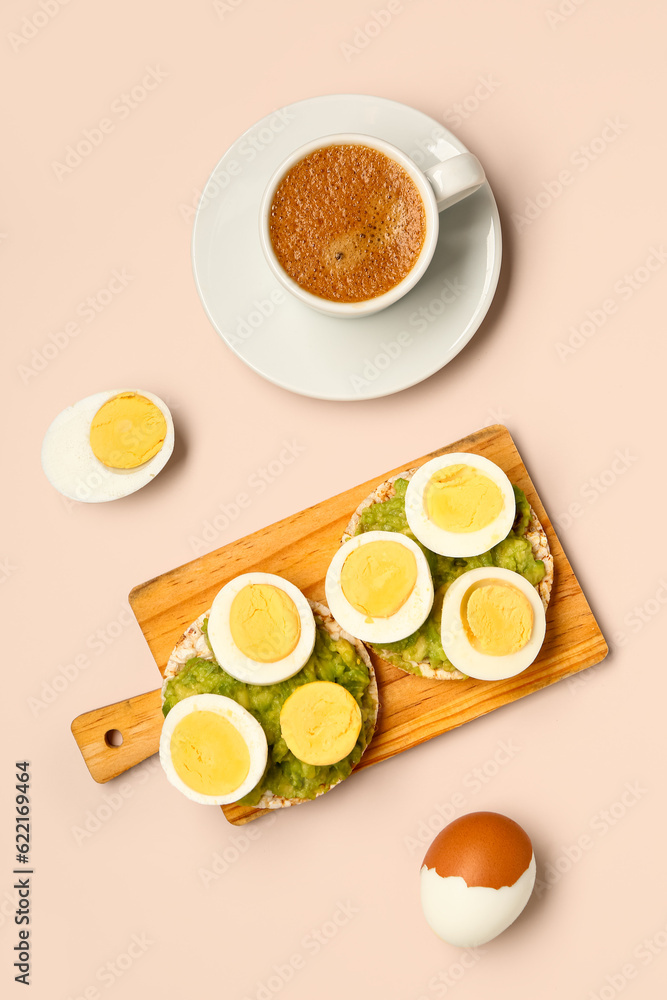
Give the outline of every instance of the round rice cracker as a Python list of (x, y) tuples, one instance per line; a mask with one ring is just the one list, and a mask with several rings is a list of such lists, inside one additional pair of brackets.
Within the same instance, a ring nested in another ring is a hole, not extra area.
[[(553, 582), (554, 567), (553, 559), (545, 532), (531, 505), (530, 510), (530, 519), (525, 536), (530, 544), (534, 558), (542, 560), (545, 567), (545, 576), (536, 588), (546, 612), (549, 603)], [(354, 536), (363, 511), (377, 503), (391, 499), (395, 494), (395, 482), (400, 479), (410, 480), (418, 469), (412, 468), (394, 476), (380, 484), (358, 507), (352, 516), (341, 538), (341, 545)], [(428, 661), (412, 661), (410, 663), (413, 669), (404, 671), (431, 679), (448, 680), (467, 679), (467, 675), (456, 669), (448, 670), (441, 668), (433, 669)], [(399, 664), (391, 664), (400, 668)], [(381, 653), (375, 653), (381, 658)]]
[[(210, 660), (214, 659), (209, 643), (202, 630), (203, 621), (208, 617), (210, 610), (201, 614), (183, 634), (172, 651), (166, 667), (162, 687), (162, 703), (164, 703), (166, 685), (169, 679), (177, 674), (188, 660), (194, 657)], [(379, 706), (379, 696), (375, 671), (367, 650), (363, 643), (342, 629), (324, 604), (308, 600), (318, 625), (322, 625), (334, 640), (341, 638), (345, 639), (353, 645), (368, 669), (370, 681), (368, 690), (373, 702), (373, 724), (369, 739), (362, 751), (363, 755), (373, 735), (377, 721)], [(266, 790), (253, 808), (260, 809), (276, 809), (305, 803), (313, 799), (285, 798)], [(345, 779), (340, 779), (316, 794), (316, 798), (330, 790)]]

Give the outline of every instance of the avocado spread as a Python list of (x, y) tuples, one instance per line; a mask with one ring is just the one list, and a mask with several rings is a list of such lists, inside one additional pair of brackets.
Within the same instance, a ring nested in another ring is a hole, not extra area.
[(519, 573), (533, 585), (537, 585), (545, 575), (544, 562), (533, 557), (530, 542), (525, 536), (530, 520), (530, 506), (521, 488), (513, 486), (516, 503), (516, 516), (512, 529), (507, 537), (487, 552), (477, 556), (466, 558), (447, 557), (432, 552), (417, 540), (410, 530), (405, 513), (405, 494), (408, 484), (407, 480), (399, 479), (394, 483), (395, 495), (387, 500), (373, 504), (362, 512), (355, 534), (376, 530), (401, 532), (419, 544), (427, 559), (432, 573), (435, 595), (433, 607), (429, 616), (420, 628), (404, 639), (381, 646), (376, 645), (372, 647), (383, 659), (409, 672), (421, 673), (413, 664), (428, 660), (433, 669), (455, 670), (443, 652), (440, 636), (441, 615), (443, 598), (450, 584), (466, 571), (485, 566), (502, 567)]
[[(353, 644), (342, 638), (335, 640), (318, 620), (316, 615), (316, 640), (313, 652), (304, 667), (292, 678), (276, 684), (263, 686), (247, 684), (232, 677), (213, 659), (191, 657), (182, 667), (178, 674), (167, 682), (163, 710), (165, 717), (178, 701), (195, 694), (212, 693), (230, 697), (249, 711), (263, 727), (268, 743), (268, 761), (264, 776), (251, 792), (240, 801), (247, 805), (256, 805), (266, 789), (284, 798), (311, 799), (351, 773), (371, 738), (374, 724), (375, 702), (369, 691), (369, 671)], [(321, 766), (301, 763), (288, 748), (281, 734), (280, 714), (283, 703), (296, 688), (311, 681), (328, 681), (340, 684), (348, 690), (359, 704), (362, 715), (362, 727), (355, 746), (349, 755), (333, 765)], [(208, 618), (202, 626), (205, 635)]]

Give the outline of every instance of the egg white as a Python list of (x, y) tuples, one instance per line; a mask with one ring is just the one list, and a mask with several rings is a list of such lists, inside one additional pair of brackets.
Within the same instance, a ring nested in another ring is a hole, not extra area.
[[(164, 467), (172, 453), (174, 445), (174, 427), (170, 411), (165, 402), (149, 391), (137, 389), (119, 389), (93, 394), (66, 408), (53, 421), (44, 436), (41, 453), (42, 468), (51, 485), (69, 499), (92, 503), (106, 502), (130, 495), (150, 482)], [(165, 418), (167, 429), (164, 442), (158, 453), (142, 465), (133, 469), (113, 469), (104, 465), (95, 455), (90, 444), (90, 429), (93, 418), (102, 405), (115, 396), (124, 392), (134, 392), (147, 398), (159, 408)]]
[[(413, 534), (425, 547), (438, 554), (453, 557), (470, 557), (486, 552), (509, 534), (515, 518), (516, 504), (512, 485), (503, 471), (494, 463), (484, 457), (471, 453), (453, 453), (432, 459), (417, 470), (409, 481), (405, 497), (406, 518)], [(435, 525), (427, 516), (424, 494), (425, 489), (433, 475), (446, 467), (460, 464), (471, 466), (494, 482), (500, 490), (503, 498), (503, 508), (497, 518), (484, 528), (471, 532), (449, 532)]]
[[(235, 802), (250, 792), (264, 775), (268, 756), (268, 747), (266, 735), (260, 723), (244, 708), (232, 699), (217, 694), (197, 694), (181, 700), (170, 710), (164, 721), (161, 733), (159, 749), (160, 761), (170, 783), (190, 799), (201, 804), (220, 805)], [(171, 740), (175, 727), (186, 715), (199, 710), (219, 714), (234, 726), (246, 743), (250, 758), (248, 775), (238, 788), (225, 795), (206, 795), (195, 791), (186, 784), (177, 773), (171, 758)]]
[(524, 909), (532, 893), (536, 876), (536, 862), (533, 854), (528, 867), (512, 886), (503, 886), (499, 889), (482, 886), (468, 886), (461, 876), (442, 877), (434, 869), (423, 866), (421, 870), (421, 901), (424, 915), (431, 929), (443, 940), (453, 945), (464, 948), (480, 946), (493, 939), (513, 923)]
[[(264, 573), (247, 573), (234, 578), (219, 591), (212, 604), (208, 620), (207, 633), (211, 647), (219, 665), (236, 679), (246, 683), (266, 686), (285, 680), (297, 674), (309, 659), (314, 649), (316, 634), (316, 628), (312, 610), (307, 600), (298, 588), (280, 576)], [(278, 661), (267, 663), (252, 659), (242, 652), (233, 639), (230, 627), (230, 611), (233, 600), (244, 587), (251, 584), (269, 584), (286, 593), (295, 604), (299, 616), (301, 629), (298, 644), (292, 652)]]
[[(429, 566), (422, 549), (409, 537), (401, 533), (385, 531), (370, 531), (352, 537), (340, 547), (334, 556), (327, 571), (325, 585), (327, 604), (333, 616), (343, 628), (357, 638), (367, 642), (378, 643), (397, 641), (410, 635), (426, 620), (433, 604), (434, 595), (433, 584)], [(342, 590), (341, 575), (344, 562), (352, 551), (373, 541), (394, 541), (401, 544), (412, 552), (417, 562), (417, 579), (412, 592), (402, 607), (392, 616), (385, 618), (376, 618), (371, 621), (350, 604)]]
[[(451, 584), (445, 594), (442, 607), (441, 640), (444, 651), (453, 666), (469, 676), (481, 680), (497, 680), (512, 677), (526, 669), (536, 658), (544, 641), (546, 629), (546, 618), (543, 604), (536, 588), (517, 572), (497, 567), (481, 567), (464, 573)], [(498, 656), (483, 653), (471, 646), (463, 624), (461, 609), (463, 598), (472, 585), (479, 581), (495, 579), (506, 582), (516, 587), (529, 599), (533, 613), (533, 628), (527, 644), (515, 653)]]

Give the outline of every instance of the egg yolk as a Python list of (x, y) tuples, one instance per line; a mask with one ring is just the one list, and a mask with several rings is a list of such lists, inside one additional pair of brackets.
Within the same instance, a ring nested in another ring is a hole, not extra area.
[(449, 466), (437, 471), (427, 483), (424, 492), (424, 501), (426, 513), (429, 520), (438, 527), (451, 533), (467, 533), (477, 531), (486, 527), (496, 519), (503, 509), (504, 505), (502, 492), (496, 483), (477, 469), (469, 465), (459, 464)]
[(273, 663), (283, 659), (293, 652), (299, 642), (301, 627), (299, 612), (294, 602), (286, 592), (275, 586), (263, 583), (246, 585), (234, 598), (231, 605), (229, 622), (232, 638), (239, 650), (250, 659), (264, 663)]
[(341, 586), (344, 596), (352, 607), (369, 620), (377, 618), (386, 619), (395, 614), (409, 598), (416, 584), (418, 572), (415, 556), (407, 547), (398, 542), (379, 540), (360, 545), (347, 556), (341, 570)]
[(283, 705), (280, 715), (282, 735), (288, 747), (301, 763), (322, 766), (334, 764), (346, 757), (354, 748), (361, 730), (362, 718), (359, 705), (350, 692), (339, 684), (326, 681), (315, 681), (297, 687)]
[(95, 457), (107, 467), (118, 469), (131, 469), (142, 465), (157, 454), (163, 445), (167, 431), (166, 420), (161, 410), (150, 399), (135, 393), (120, 393), (103, 404), (92, 419), (90, 430), (90, 443)]
[(225, 795), (236, 790), (247, 777), (250, 766), (250, 756), (247, 744), (235, 726), (221, 715), (210, 711), (198, 711), (190, 713), (178, 722), (171, 737), (170, 746), (171, 759), (177, 774), (186, 785), (197, 793), (214, 796)]
[(517, 652), (527, 644), (532, 633), (534, 616), (530, 601), (522, 591), (505, 581), (489, 580), (479, 582), (468, 590), (461, 605), (461, 617), (470, 644), (476, 651), (493, 656), (504, 656)]

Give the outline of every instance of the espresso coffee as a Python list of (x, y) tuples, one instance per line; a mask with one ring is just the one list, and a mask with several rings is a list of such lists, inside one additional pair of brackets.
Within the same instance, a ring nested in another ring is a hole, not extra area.
[(289, 170), (277, 188), (270, 208), (270, 235), (276, 257), (289, 276), (308, 292), (331, 301), (354, 302), (369, 300), (389, 291), (405, 278), (419, 257), (426, 234), (426, 215), (423, 201), (417, 186), (403, 167), (380, 150), (358, 144), (325, 146), (306, 156)]

